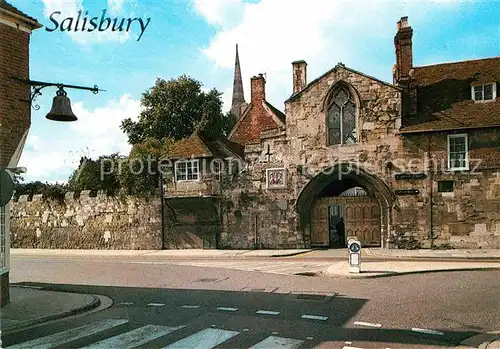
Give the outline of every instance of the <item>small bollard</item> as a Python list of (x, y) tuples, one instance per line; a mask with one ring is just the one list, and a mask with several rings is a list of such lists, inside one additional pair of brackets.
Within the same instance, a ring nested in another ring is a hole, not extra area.
[(360, 273), (361, 271), (361, 242), (355, 239), (349, 239), (348, 242), (349, 265), (349, 272), (352, 273)]

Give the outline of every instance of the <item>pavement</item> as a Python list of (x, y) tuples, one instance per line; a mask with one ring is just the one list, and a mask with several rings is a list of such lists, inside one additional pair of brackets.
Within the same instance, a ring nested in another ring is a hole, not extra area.
[[(59, 257), (97, 256), (110, 257), (119, 256), (142, 257), (177, 258), (232, 258), (285, 257), (299, 256), (306, 258), (347, 258), (347, 249), (318, 249), (248, 250), (232, 250), (198, 249), (158, 250), (81, 250), (59, 249), (10, 249), (11, 256), (42, 256)], [(500, 260), (500, 249), (463, 249), (441, 250), (420, 249), (416, 250), (407, 250), (376, 248), (363, 248), (363, 254), (365, 258), (384, 259), (431, 259), (435, 258), (444, 259), (485, 259)]]
[(32, 287), (14, 286), (10, 286), (10, 303), (0, 309), (0, 326), (3, 333), (17, 330), (28, 327), (33, 325), (58, 319), (73, 315), (93, 309), (97, 307), (102, 303), (98, 296), (93, 295), (59, 292), (47, 291)]

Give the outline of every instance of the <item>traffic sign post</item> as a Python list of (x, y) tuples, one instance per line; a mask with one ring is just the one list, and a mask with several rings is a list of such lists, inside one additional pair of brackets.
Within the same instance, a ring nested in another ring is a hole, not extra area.
[(348, 242), (349, 264), (349, 272), (352, 273), (360, 273), (361, 271), (361, 242), (355, 239), (349, 239)]

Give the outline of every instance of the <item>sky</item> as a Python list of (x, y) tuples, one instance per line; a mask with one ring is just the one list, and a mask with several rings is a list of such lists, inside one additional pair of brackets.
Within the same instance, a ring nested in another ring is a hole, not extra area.
[[(405, 15), (413, 29), (413, 66), (500, 56), (500, 1), (486, 1), (419, 1), (255, 0), (6, 0), (20, 10), (37, 19), (44, 26), (33, 32), (30, 47), (30, 79), (84, 86), (97, 86), (105, 91), (96, 94), (86, 91), (67, 89), (73, 110), (79, 120), (73, 123), (59, 123), (45, 119), (55, 93), (55, 88), (46, 87), (36, 101), (41, 110), (32, 110), (32, 125), (19, 166), (26, 167), (25, 181), (64, 182), (78, 165), (81, 156), (94, 157), (118, 152), (126, 156), (131, 148), (120, 128), (121, 120), (128, 118), (136, 119), (141, 109), (141, 94), (153, 86), (157, 78), (172, 79), (185, 73), (202, 82), (206, 89), (216, 88), (223, 93), (224, 109), (228, 110), (231, 102), (235, 49), (238, 42), (246, 101), (250, 98), (250, 78), (260, 73), (266, 73), (266, 99), (279, 109), (284, 110), (284, 102), (292, 93), (292, 61), (302, 59), (308, 63), (308, 82), (340, 63), (387, 82), (392, 82), (392, 67), (395, 61), (393, 40), (397, 21)], [(90, 18), (97, 17), (97, 26), (104, 12), (106, 18), (120, 22), (136, 18), (121, 31), (81, 31), (86, 16), (86, 28), (90, 29)], [(82, 11), (77, 32), (75, 30), (78, 11)]]

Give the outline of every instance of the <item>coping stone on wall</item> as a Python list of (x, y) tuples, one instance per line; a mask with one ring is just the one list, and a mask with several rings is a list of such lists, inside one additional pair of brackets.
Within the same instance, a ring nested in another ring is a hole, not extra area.
[(89, 198), (90, 198), (91, 190), (84, 190), (82, 191), (81, 191), (80, 195), (80, 199)]
[(43, 194), (36, 194), (35, 196), (34, 194), (32, 200), (33, 202), (38, 201), (42, 201), (43, 197)]
[(20, 195), (18, 201), (19, 202), (27, 202), (28, 200), (29, 195), (25, 195), (27, 194), (23, 195)]

